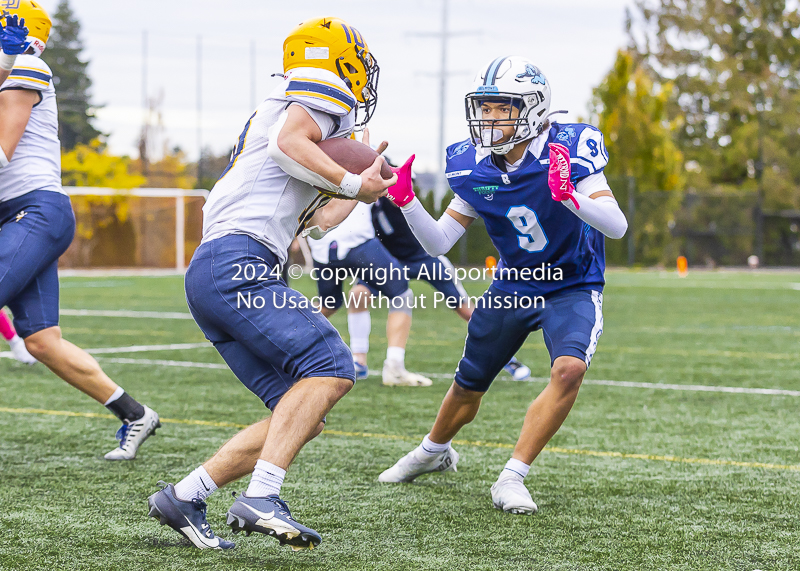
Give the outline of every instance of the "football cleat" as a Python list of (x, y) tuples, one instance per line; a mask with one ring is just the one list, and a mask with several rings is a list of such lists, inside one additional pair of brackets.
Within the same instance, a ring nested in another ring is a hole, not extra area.
[(494, 507), (508, 513), (533, 515), (538, 511), (538, 507), (532, 498), (530, 493), (522, 481), (515, 477), (501, 477), (491, 488), (492, 499)]
[(104, 456), (105, 460), (130, 460), (134, 459), (141, 444), (161, 426), (158, 414), (147, 406), (144, 406), (145, 413), (143, 417), (129, 423), (124, 423), (117, 432), (116, 437), (120, 442), (119, 446)]
[(18, 361), (25, 364), (30, 365), (36, 364), (38, 362), (27, 350), (24, 342), (20, 337), (16, 337), (9, 341), (10, 346), (13, 357)]
[(367, 365), (363, 365), (354, 360), (355, 371), (357, 380), (366, 379), (369, 375), (369, 370)]
[(393, 466), (380, 474), (378, 481), (382, 483), (399, 483), (410, 482), (422, 474), (437, 472), (456, 472), (459, 454), (451, 447), (443, 452), (432, 456), (421, 453), (417, 447), (403, 457)]
[(251, 497), (241, 494), (227, 513), (227, 523), (235, 534), (244, 531), (246, 535), (256, 532), (274, 537), (283, 545), (289, 545), (294, 552), (303, 549), (312, 549), (320, 544), (322, 540), (321, 536), (316, 531), (301, 524), (293, 518), (286, 503), (276, 495), (272, 495), (264, 497)]
[(387, 386), (432, 386), (432, 380), (421, 375), (407, 371), (401, 362), (387, 359), (385, 360), (382, 372), (383, 384)]
[(186, 502), (176, 497), (173, 484), (160, 483), (165, 487), (148, 498), (149, 516), (158, 519), (161, 525), (167, 525), (188, 539), (194, 545), (200, 549), (230, 549), (236, 546), (233, 542), (216, 537), (206, 518), (207, 504), (203, 501), (196, 498)]
[(510, 374), (515, 381), (522, 381), (531, 377), (531, 369), (520, 362), (514, 356), (504, 368), (505, 371)]

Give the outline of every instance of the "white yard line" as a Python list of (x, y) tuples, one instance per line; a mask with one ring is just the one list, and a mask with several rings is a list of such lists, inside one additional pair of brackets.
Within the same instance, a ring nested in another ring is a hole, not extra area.
[(137, 359), (101, 357), (100, 359), (104, 362), (123, 364), (146, 365), (153, 365), (186, 368), (201, 368), (206, 369), (229, 370), (228, 366), (224, 364), (166, 360)]
[(116, 347), (100, 348), (84, 349), (91, 354), (134, 353), (156, 351), (183, 350), (206, 348), (214, 348), (211, 344), (207, 342), (201, 343), (168, 344), (158, 345), (144, 345), (134, 346)]
[(193, 320), (192, 314), (185, 312), (163, 312), (141, 311), (92, 310), (82, 309), (61, 309), (59, 314), (69, 316), (111, 317), (126, 318), (166, 319), (189, 320)]
[[(800, 391), (780, 389), (702, 385), (694, 385), (587, 379), (582, 384), (653, 390), (665, 390), (685, 392), (707, 392), (800, 397)], [(158, 351), (199, 349), (213, 347), (208, 342), (203, 343), (193, 343), (100, 348), (88, 349), (89, 353), (96, 355)], [(164, 360), (100, 357), (105, 362), (134, 365), (152, 365), (185, 368), (199, 368), (221, 370), (228, 370), (227, 364), (216, 363)], [(546, 383), (550, 379), (541, 377), (530, 377), (522, 381), (515, 381), (502, 373), (498, 380), (508, 382), (527, 382)], [(437, 373), (419, 373), (433, 379), (448, 380), (453, 379), (453, 374)], [(0, 352), (0, 358), (14, 359), (10, 351)], [(369, 377), (380, 377), (382, 373), (378, 370), (370, 370)]]

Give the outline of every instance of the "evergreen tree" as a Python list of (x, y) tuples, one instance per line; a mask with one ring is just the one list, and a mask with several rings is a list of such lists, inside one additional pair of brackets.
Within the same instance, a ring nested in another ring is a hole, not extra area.
[(80, 36), (80, 24), (69, 5), (68, 0), (61, 0), (53, 17), (53, 28), (43, 58), (53, 71), (53, 80), (56, 91), (59, 115), (59, 135), (63, 149), (69, 151), (81, 144), (87, 144), (102, 134), (91, 123), (95, 119), (94, 108), (90, 102), (90, 91), (92, 83), (87, 73), (88, 62), (81, 59), (83, 45)]

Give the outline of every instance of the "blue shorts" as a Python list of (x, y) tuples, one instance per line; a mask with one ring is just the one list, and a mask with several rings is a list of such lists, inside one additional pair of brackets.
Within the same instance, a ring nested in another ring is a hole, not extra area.
[(0, 308), (7, 305), (12, 311), (16, 330), (23, 339), (42, 330), (59, 325), (59, 301), (58, 258), (66, 251), (73, 239), (75, 230), (75, 220), (69, 197), (53, 191), (33, 191), (22, 196), (0, 203)]
[[(476, 307), (468, 326), (468, 332), (463, 356), (456, 370), (455, 382), (464, 389), (480, 392), (485, 392), (502, 369), (517, 352), (531, 332), (542, 329), (545, 343), (551, 357), (551, 365), (559, 356), (572, 356), (583, 360), (588, 368), (603, 328), (602, 303), (602, 292), (586, 290), (572, 290), (554, 295), (546, 299), (543, 306), (526, 308), (506, 308), (504, 304), (520, 300), (518, 296), (504, 292), (492, 285), (482, 298), (482, 302)], [(505, 307), (495, 308), (497, 302), (502, 302)]]
[(308, 298), (288, 287), (280, 277), (278, 258), (265, 246), (246, 235), (229, 235), (200, 245), (193, 256), (185, 277), (186, 298), (191, 312), (198, 325), (242, 383), (272, 411), (284, 394), (300, 379), (312, 377), (336, 377), (356, 381), (352, 354), (336, 330), (324, 316), (310, 308)]
[(403, 265), (387, 251), (377, 238), (373, 238), (350, 250), (343, 259), (339, 260), (336, 242), (331, 243), (328, 264), (314, 263), (318, 277), (317, 282), (319, 294), (326, 308), (337, 309), (342, 305), (344, 300), (343, 285), (346, 280), (338, 280), (327, 275), (341, 268), (346, 268), (364, 277), (358, 282), (367, 286), (374, 295), (380, 293), (390, 299), (402, 294), (408, 290), (408, 282), (403, 273)]

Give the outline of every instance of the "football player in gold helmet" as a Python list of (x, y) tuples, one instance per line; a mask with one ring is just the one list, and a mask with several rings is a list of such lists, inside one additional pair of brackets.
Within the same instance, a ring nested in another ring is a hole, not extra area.
[(40, 56), (46, 47), (52, 25), (47, 12), (37, 3), (31, 0), (0, 0), (0, 46), (2, 50), (0, 54), (0, 84), (5, 81), (14, 65), (17, 55), (25, 54), (29, 55)]
[[(204, 207), (203, 238), (186, 273), (187, 301), (195, 320), (237, 376), (274, 414), (237, 434), (210, 459), (175, 485), (169, 484), (149, 498), (149, 514), (188, 538), (198, 548), (229, 549), (234, 544), (213, 534), (205, 517), (205, 499), (216, 489), (252, 473), (249, 486), (228, 511), (227, 523), (236, 531), (257, 532), (277, 538), (294, 549), (313, 548), (321, 542), (319, 533), (295, 520), (280, 495), (286, 470), (302, 447), (323, 430), (325, 414), (352, 388), (356, 376), (351, 352), (334, 327), (301, 294), (289, 288), (280, 276), (291, 241), (312, 222), (320, 233), (337, 222), (322, 224), (321, 208), (335, 195), (372, 203), (398, 180), (381, 178), (382, 156), (361, 174), (348, 172), (325, 154), (316, 144), (323, 140), (349, 137), (370, 120), (377, 102), (378, 66), (359, 31), (338, 18), (318, 18), (302, 22), (284, 41), (284, 77), (249, 118), (232, 154), (230, 164), (214, 187)], [(238, 277), (235, 268), (259, 268), (259, 279), (249, 279), (250, 269)], [(345, 216), (356, 202), (351, 200), (343, 210)]]

